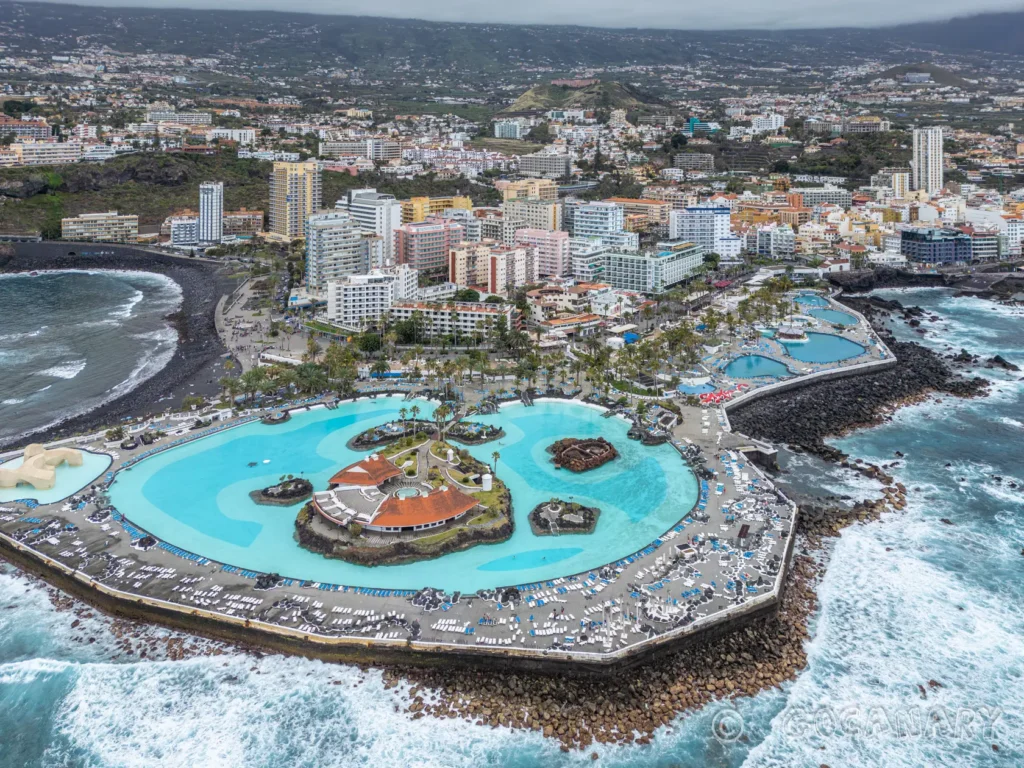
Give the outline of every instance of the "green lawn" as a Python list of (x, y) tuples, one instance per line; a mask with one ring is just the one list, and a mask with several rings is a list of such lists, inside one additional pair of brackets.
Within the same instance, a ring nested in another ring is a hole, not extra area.
[(494, 151), (509, 155), (519, 155), (530, 154), (538, 151), (543, 148), (542, 144), (520, 140), (502, 139), (487, 137), (479, 137), (471, 140), (471, 145), (476, 148)]

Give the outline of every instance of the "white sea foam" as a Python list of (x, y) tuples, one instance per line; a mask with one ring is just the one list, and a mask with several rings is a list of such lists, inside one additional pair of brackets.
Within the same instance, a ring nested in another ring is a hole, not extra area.
[(48, 327), (47, 325), (43, 325), (33, 331), (5, 334), (0, 334), (0, 342), (9, 341), (20, 341), (25, 339), (36, 338), (40, 336)]
[(126, 303), (108, 313), (109, 316), (117, 318), (126, 319), (131, 317), (132, 311), (137, 304), (143, 300), (145, 294), (140, 290), (136, 289), (133, 294)]
[(75, 378), (87, 365), (87, 360), (78, 360), (59, 364), (38, 372), (37, 375), (42, 375), (69, 380)]
[[(145, 768), (158, 764), (168, 768), (202, 766), (281, 765), (336, 766), (422, 766), (426, 768), (496, 764), (487, 757), (504, 748), (534, 765), (549, 764), (559, 754), (557, 744), (534, 733), (513, 733), (506, 729), (485, 730), (463, 721), (414, 720), (403, 710), (409, 698), (403, 689), (385, 690), (380, 672), (272, 656), (255, 662), (248, 656), (224, 656), (171, 663), (83, 667), (61, 708), (55, 727), (73, 750), (89, 755), (96, 764)], [(47, 757), (56, 762), (64, 755), (51, 753)]]
[(70, 662), (41, 658), (35, 658), (17, 662), (0, 664), (0, 686), (29, 685), (37, 682), (40, 678), (62, 674), (74, 666)]
[[(822, 608), (813, 640), (808, 644), (809, 668), (793, 685), (785, 709), (773, 720), (771, 733), (751, 754), (746, 765), (772, 768), (797, 765), (878, 765), (914, 767), (955, 763), (959, 753), (964, 764), (980, 765), (967, 755), (994, 755), (989, 744), (996, 741), (1006, 752), (1024, 746), (1017, 723), (1006, 720), (994, 739), (906, 738), (881, 730), (870, 737), (836, 730), (830, 719), (813, 719), (814, 712), (873, 711), (896, 714), (937, 705), (953, 710), (997, 703), (1006, 712), (1024, 713), (1024, 691), (1017, 682), (1024, 673), (1024, 638), (1012, 628), (1021, 626), (1021, 609), (998, 593), (978, 589), (954, 572), (932, 564), (920, 554), (940, 546), (958, 547), (961, 533), (952, 528), (937, 534), (934, 524), (912, 513), (904, 523), (848, 528), (839, 541), (819, 592)], [(934, 679), (943, 684), (922, 700), (918, 687)], [(811, 727), (804, 726), (811, 712)]]
[(9, 398), (2, 401), (0, 401), (0, 405), (17, 405), (25, 402), (25, 399), (13, 398)]

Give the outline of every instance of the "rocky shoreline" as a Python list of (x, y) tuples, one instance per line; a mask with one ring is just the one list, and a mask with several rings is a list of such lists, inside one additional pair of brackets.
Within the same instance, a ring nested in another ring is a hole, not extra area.
[(875, 300), (845, 297), (838, 301), (862, 313), (899, 361), (897, 365), (879, 372), (817, 382), (798, 389), (769, 395), (730, 412), (730, 421), (735, 430), (747, 435), (777, 443), (784, 443), (829, 460), (841, 460), (845, 458), (840, 451), (825, 444), (825, 438), (840, 436), (854, 429), (877, 425), (902, 406), (914, 403), (935, 392), (961, 397), (975, 397), (987, 392), (987, 380), (977, 377), (968, 379), (960, 375), (938, 354), (916, 343), (898, 341), (885, 326), (888, 310), (879, 306)]
[(70, 251), (81, 251), (78, 245), (65, 243), (13, 243), (13, 253), (0, 254), (0, 273), (27, 272), (37, 270), (125, 270), (157, 273), (173, 279), (182, 289), (182, 303), (178, 310), (167, 318), (178, 334), (178, 344), (172, 359), (163, 369), (131, 391), (84, 414), (70, 418), (56, 425), (7, 442), (0, 441), (0, 450), (29, 442), (46, 442), (92, 431), (109, 425), (126, 416), (163, 411), (170, 405), (166, 395), (186, 385), (213, 395), (218, 389), (212, 368), (227, 352), (215, 327), (214, 312), (220, 298), (233, 288), (233, 283), (222, 276), (220, 266), (209, 262), (162, 255), (126, 246), (100, 244), (93, 247), (109, 254), (101, 256), (68, 256)]

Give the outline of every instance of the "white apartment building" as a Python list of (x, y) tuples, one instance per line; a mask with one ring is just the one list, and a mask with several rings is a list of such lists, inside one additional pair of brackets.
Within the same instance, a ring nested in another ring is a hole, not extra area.
[(700, 205), (688, 207), (681, 211), (672, 210), (669, 215), (669, 239), (692, 242), (700, 246), (703, 253), (716, 253), (726, 260), (737, 259), (742, 248), (742, 240), (731, 233), (731, 213), (728, 208), (714, 205)]
[(383, 270), (374, 270), (366, 274), (353, 275), (337, 280), (327, 281), (327, 320), (351, 331), (360, 331), (377, 322), (384, 313), (388, 312), (395, 302), (415, 299), (417, 295), (418, 274), (405, 264)]
[(222, 128), (218, 127), (211, 130), (206, 133), (207, 142), (215, 139), (232, 141), (241, 146), (250, 146), (256, 143), (256, 130), (250, 128), (238, 129)]
[(475, 333), (485, 334), (503, 316), (509, 329), (514, 326), (515, 308), (511, 305), (457, 302), (449, 305), (440, 306), (436, 304), (411, 301), (393, 303), (391, 310), (392, 318), (397, 321), (410, 319), (415, 312), (423, 319), (425, 332), (431, 336), (458, 334), (461, 340)]
[(223, 238), (223, 207), (224, 191), (223, 182), (203, 182), (199, 188), (198, 241), (203, 244), (220, 244)]
[(601, 281), (604, 271), (604, 256), (610, 249), (597, 238), (570, 238), (571, 273), (578, 281), (592, 283)]
[(345, 210), (360, 227), (377, 235), (381, 240), (384, 265), (394, 264), (395, 250), (395, 232), (402, 224), (402, 205), (394, 196), (379, 193), (374, 189), (367, 189), (350, 190), (346, 196), (336, 202), (336, 210)]
[(660, 293), (684, 281), (693, 275), (703, 262), (703, 254), (699, 246), (692, 243), (670, 243), (659, 243), (657, 251), (642, 253), (628, 253), (611, 251), (603, 255), (604, 269), (600, 279), (616, 289), (646, 293)]
[(514, 241), (515, 245), (534, 249), (536, 256), (536, 272), (538, 276), (551, 276), (560, 277), (570, 273), (572, 266), (570, 251), (570, 238), (567, 232), (528, 228), (516, 230)]
[(146, 122), (157, 123), (164, 122), (182, 125), (208, 125), (212, 123), (212, 115), (208, 112), (178, 112), (174, 110), (151, 110), (146, 113)]
[(78, 162), (82, 158), (83, 152), (83, 144), (79, 142), (29, 141), (11, 144), (10, 149), (18, 155), (21, 165), (44, 165), (65, 164)]
[(118, 243), (138, 243), (138, 215), (121, 215), (116, 211), (103, 213), (90, 213), (62, 219), (62, 239), (67, 240)]
[(913, 132), (913, 156), (912, 163), (913, 185), (914, 190), (923, 190), (931, 196), (941, 191), (944, 185), (944, 170), (943, 129), (939, 127), (928, 127), (926, 128), (915, 128)]
[(773, 113), (766, 114), (754, 117), (752, 121), (752, 132), (756, 134), (771, 132), (775, 131), (785, 126), (785, 120), (784, 116)]
[(624, 206), (609, 202), (594, 202), (592, 203), (576, 203), (566, 206), (566, 220), (570, 233), (573, 237), (588, 238), (596, 238), (611, 249), (634, 251), (639, 248), (639, 234), (625, 231)]
[(793, 256), (796, 251), (796, 236), (792, 228), (788, 225), (781, 225), (773, 224), (749, 230), (747, 234), (747, 246), (749, 250), (762, 256), (766, 256), (776, 259), (781, 259)]
[(102, 162), (111, 159), (119, 153), (114, 146), (100, 143), (85, 145), (83, 151), (81, 158), (82, 161), (95, 161)]
[(306, 288), (310, 293), (322, 296), (326, 293), (329, 281), (367, 273), (370, 267), (370, 250), (369, 243), (360, 226), (344, 210), (314, 214), (308, 217), (306, 223)]
[(504, 120), (500, 121), (495, 121), (493, 125), (495, 138), (519, 140), (523, 138), (524, 134), (524, 127), (521, 122), (514, 120)]
[[(84, 124), (76, 124), (72, 130), (72, 136), (79, 139), (98, 139), (98, 127), (94, 125)], [(2, 133), (2, 129), (0, 129), (0, 133)]]
[(321, 141), (319, 147), (319, 156), (332, 158), (347, 157), (363, 157), (373, 160), (385, 161), (402, 159), (402, 144), (397, 141), (380, 138), (370, 138), (355, 140), (329, 140)]
[(170, 230), (170, 246), (179, 248), (196, 246), (199, 242), (199, 219), (194, 216), (177, 216), (170, 218), (169, 222)]
[(570, 176), (572, 171), (572, 158), (567, 154), (560, 154), (541, 152), (519, 157), (519, 173), (525, 176), (556, 179)]

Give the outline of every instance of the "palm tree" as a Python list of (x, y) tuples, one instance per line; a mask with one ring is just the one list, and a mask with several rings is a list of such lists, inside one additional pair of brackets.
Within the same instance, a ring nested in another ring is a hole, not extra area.
[(399, 415), (402, 421), (403, 427), (403, 434), (406, 428), (406, 423), (408, 414), (408, 410), (403, 406), (399, 411)]
[(303, 363), (296, 368), (295, 373), (296, 385), (300, 391), (306, 394), (316, 394), (324, 391), (328, 385), (328, 380), (326, 375), (321, 367), (312, 363)]
[(494, 451), (492, 454), (493, 465), (492, 470), (493, 473), (496, 474), (496, 469), (498, 462), (500, 458), (500, 454), (498, 451)]
[(441, 437), (444, 424), (451, 413), (451, 407), (447, 403), (443, 403), (435, 409), (434, 414), (435, 420), (437, 424), (438, 436)]
[(303, 357), (304, 361), (315, 363), (322, 349), (319, 343), (317, 342), (315, 337), (311, 335), (307, 340), (307, 350)]
[(410, 410), (411, 415), (414, 422), (416, 421), (420, 412), (420, 408), (414, 404)]
[(386, 373), (390, 372), (391, 368), (390, 363), (384, 358), (380, 358), (376, 360), (371, 368), (371, 374), (375, 375), (377, 378), (381, 378)]

